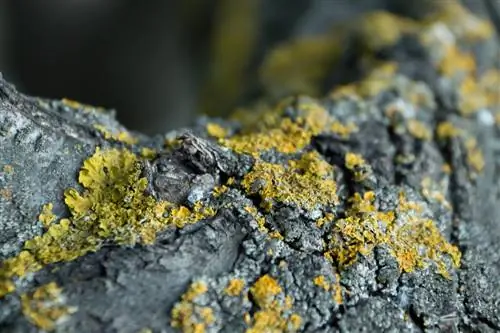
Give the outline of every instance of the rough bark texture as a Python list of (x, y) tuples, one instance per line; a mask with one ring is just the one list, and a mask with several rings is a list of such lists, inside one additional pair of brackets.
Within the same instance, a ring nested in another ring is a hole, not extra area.
[[(49, 101), (22, 95), (6, 82), (0, 80), (0, 254), (3, 261), (0, 271), (0, 331), (5, 332), (37, 332), (44, 329), (62, 332), (168, 332), (181, 329), (187, 332), (252, 332), (465, 331), (493, 332), (500, 330), (500, 245), (499, 200), (500, 145), (498, 125), (500, 110), (498, 45), (489, 26), (454, 5), (438, 17), (419, 24), (381, 13), (365, 19), (379, 29), (356, 27), (325, 37), (313, 54), (306, 38), (280, 48), (286, 62), (275, 62), (270, 54), (264, 77), (270, 98), (302, 91), (326, 95), (321, 100), (303, 96), (288, 98), (275, 106), (259, 103), (234, 120), (200, 119), (195, 127), (154, 138), (128, 133), (107, 111), (66, 101)], [(52, 219), (47, 203), (53, 203), (52, 213), (69, 220)], [(324, 87), (338, 87), (326, 94)], [(306, 52), (296, 51), (303, 42)], [(253, 114), (257, 120), (244, 119)]]

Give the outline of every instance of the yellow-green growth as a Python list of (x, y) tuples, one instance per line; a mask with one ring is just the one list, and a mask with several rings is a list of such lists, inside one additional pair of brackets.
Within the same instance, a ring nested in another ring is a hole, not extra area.
[(273, 110), (268, 110), (259, 117), (248, 123), (242, 133), (226, 139), (221, 139), (220, 143), (230, 148), (239, 153), (251, 154), (257, 158), (261, 152), (273, 149), (283, 153), (294, 153), (299, 151), (306, 147), (310, 142), (312, 137), (319, 134), (324, 130), (329, 118), (327, 111), (320, 105), (315, 102), (308, 101), (299, 103), (298, 110), (300, 115), (293, 120), (283, 115), (284, 105), (279, 106)]
[(262, 207), (267, 210), (270, 210), (275, 202), (278, 202), (290, 205), (295, 205), (302, 209), (310, 211), (326, 205), (333, 205), (337, 204), (338, 200), (336, 193), (337, 186), (333, 178), (333, 168), (315, 152), (310, 152), (305, 154), (298, 160), (291, 160), (288, 166), (257, 161), (252, 170), (243, 178), (242, 185), (248, 194), (258, 194), (262, 201)]
[(3, 294), (13, 291), (12, 277), (20, 277), (40, 269), (45, 265), (63, 261), (71, 261), (92, 251), (96, 251), (106, 242), (111, 241), (118, 244), (132, 245), (138, 242), (145, 244), (153, 244), (157, 233), (170, 226), (182, 227), (187, 224), (215, 215), (215, 211), (209, 207), (204, 207), (199, 203), (191, 210), (183, 206), (175, 206), (167, 202), (158, 202), (152, 197), (145, 194), (148, 180), (140, 177), (141, 172), (138, 157), (130, 151), (114, 149), (103, 151), (98, 148), (93, 156), (85, 161), (79, 174), (79, 181), (85, 190), (81, 192), (71, 188), (65, 191), (65, 201), (71, 217), (62, 219), (57, 223), (51, 223), (45, 233), (25, 242), (20, 254), (4, 261), (0, 267), (0, 289)]
[(21, 295), (21, 305), (24, 316), (33, 324), (42, 330), (47, 331), (51, 331), (55, 328), (56, 324), (72, 313), (76, 311), (76, 308), (65, 305), (61, 290), (54, 281), (38, 288), (31, 294), (25, 294)]
[(57, 216), (52, 212), (53, 206), (52, 202), (47, 204), (42, 207), (42, 213), (40, 214), (38, 218), (40, 222), (44, 225), (44, 227), (48, 228), (53, 221), (56, 220)]
[(138, 139), (132, 136), (129, 132), (125, 131), (120, 131), (116, 133), (115, 132), (111, 132), (108, 128), (103, 125), (99, 124), (95, 124), (94, 127), (97, 130), (102, 134), (105, 139), (109, 140), (113, 140), (125, 143), (131, 145), (138, 143)]
[(295, 332), (300, 329), (302, 322), (302, 318), (296, 313), (292, 313), (293, 299), (289, 296), (284, 297), (282, 289), (278, 282), (273, 278), (266, 274), (258, 279), (250, 289), (254, 301), (260, 309), (254, 313), (253, 318), (248, 317), (245, 321), (250, 326), (245, 333), (285, 332)]
[(446, 241), (433, 221), (422, 216), (422, 207), (417, 203), (407, 201), (405, 195), (401, 193), (396, 211), (382, 212), (374, 206), (375, 196), (374, 192), (367, 192), (362, 196), (358, 193), (350, 200), (351, 204), (346, 217), (337, 221), (333, 231), (332, 241), (328, 244), (329, 248), (325, 255), (341, 268), (354, 263), (358, 255), (366, 255), (371, 254), (375, 246), (383, 244), (387, 245), (391, 253), (397, 260), (400, 270), (407, 272), (411, 272), (418, 268), (423, 268), (433, 262), (439, 273), (445, 277), (449, 276), (444, 259), (447, 255), (451, 259), (454, 266), (459, 267), (461, 253), (457, 248)]
[(225, 128), (218, 124), (214, 123), (208, 123), (206, 126), (207, 133), (211, 136), (215, 138), (221, 139), (227, 136), (227, 131)]
[(207, 285), (203, 282), (198, 281), (191, 284), (185, 294), (181, 297), (181, 301), (176, 304), (172, 310), (171, 314), (172, 318), (171, 325), (172, 327), (181, 329), (185, 333), (204, 333), (207, 327), (208, 327), (215, 322), (215, 318), (212, 308), (201, 306), (196, 304), (196, 299), (208, 291)]

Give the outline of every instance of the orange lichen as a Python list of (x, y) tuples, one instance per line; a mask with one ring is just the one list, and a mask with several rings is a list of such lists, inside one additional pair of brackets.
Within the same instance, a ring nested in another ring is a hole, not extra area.
[(64, 304), (64, 298), (62, 297), (61, 290), (56, 283), (52, 282), (38, 288), (31, 294), (25, 294), (21, 295), (21, 305), (24, 316), (33, 324), (45, 331), (50, 331), (55, 328), (56, 324), (64, 320), (67, 316), (76, 311), (76, 307), (69, 307)]
[(269, 211), (275, 202), (279, 202), (287, 204), (293, 204), (305, 210), (313, 210), (325, 205), (335, 205), (338, 200), (336, 194), (336, 184), (333, 178), (333, 168), (315, 152), (310, 152), (303, 155), (300, 160), (294, 160), (290, 161), (288, 167), (279, 164), (275, 164), (257, 161), (253, 168), (243, 179), (242, 185), (248, 194), (258, 194), (262, 201), (262, 207)]
[(245, 284), (244, 280), (238, 278), (234, 278), (229, 281), (229, 283), (225, 289), (225, 293), (230, 296), (239, 296), (242, 292), (244, 288)]
[(173, 308), (171, 314), (172, 319), (171, 324), (172, 327), (181, 329), (185, 333), (202, 333), (215, 322), (215, 317), (213, 313), (213, 309), (205, 306), (201, 306), (196, 303), (196, 299), (208, 291), (207, 285), (204, 282), (198, 281), (191, 284), (185, 294), (181, 297), (181, 301), (176, 304)]

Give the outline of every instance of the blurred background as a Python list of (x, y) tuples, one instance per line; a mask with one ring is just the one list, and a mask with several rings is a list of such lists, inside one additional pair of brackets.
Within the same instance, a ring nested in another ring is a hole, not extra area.
[[(0, 72), (20, 90), (28, 94), (58, 99), (67, 98), (93, 105), (116, 109), (118, 118), (130, 129), (153, 134), (189, 124), (197, 114), (224, 115), (234, 108), (259, 95), (262, 89), (257, 70), (270, 49), (282, 43), (301, 36), (322, 34), (336, 23), (350, 21), (360, 14), (378, 9), (413, 16), (419, 16), (428, 5), (451, 0), (173, 0), (169, 1), (97, 0), (54, 0), (34, 1), (0, 0)], [(499, 0), (463, 0), (466, 6), (485, 17), (491, 9), (487, 3)]]

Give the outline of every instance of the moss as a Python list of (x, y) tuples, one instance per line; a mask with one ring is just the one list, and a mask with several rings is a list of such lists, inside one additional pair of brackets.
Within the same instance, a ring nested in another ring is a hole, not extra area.
[(376, 195), (372, 192), (367, 192), (362, 196), (357, 193), (350, 200), (351, 204), (346, 217), (337, 221), (333, 229), (333, 237), (328, 245), (329, 249), (325, 254), (327, 258), (331, 260), (341, 269), (355, 262), (358, 255), (368, 255), (372, 253), (375, 246), (385, 244), (397, 261), (401, 271), (411, 272), (418, 268), (423, 268), (433, 263), (439, 273), (445, 277), (449, 276), (444, 259), (447, 255), (457, 268), (460, 261), (460, 253), (458, 249), (446, 241), (433, 221), (422, 216), (422, 207), (417, 203), (407, 201), (403, 192), (400, 196), (398, 208), (394, 211), (383, 212), (378, 210), (374, 204)]
[(221, 139), (227, 136), (227, 130), (218, 124), (214, 123), (208, 123), (206, 126), (207, 133), (211, 136), (216, 138)]
[(294, 332), (301, 328), (302, 319), (297, 313), (291, 313), (293, 303), (293, 299), (288, 296), (284, 297), (282, 289), (276, 280), (267, 274), (258, 279), (250, 289), (254, 302), (258, 305), (259, 309), (254, 313), (253, 317), (248, 316), (245, 321), (250, 327), (245, 331), (248, 333), (281, 332)]
[(48, 228), (53, 221), (56, 220), (57, 216), (52, 212), (53, 206), (52, 202), (47, 204), (42, 207), (42, 211), (38, 218), (40, 222), (44, 225), (44, 227)]
[(64, 299), (62, 296), (61, 290), (56, 283), (52, 282), (38, 288), (31, 294), (25, 294), (21, 295), (21, 307), (24, 315), (32, 324), (45, 331), (51, 331), (55, 328), (56, 324), (72, 313), (77, 309), (73, 307), (69, 307), (64, 304)]
[(191, 284), (185, 294), (181, 297), (181, 301), (176, 304), (173, 308), (171, 314), (172, 319), (171, 324), (172, 327), (181, 329), (185, 333), (204, 333), (209, 326), (215, 322), (215, 318), (212, 308), (198, 305), (196, 301), (198, 297), (204, 294), (209, 290), (207, 286), (204, 282), (198, 281)]
[(305, 154), (298, 160), (291, 160), (287, 167), (280, 164), (274, 164), (261, 161), (257, 161), (253, 168), (243, 179), (242, 185), (248, 194), (253, 195), (258, 194), (262, 200), (261, 206), (268, 211), (278, 202), (290, 205), (294, 205), (305, 210), (309, 211), (320, 208), (325, 205), (335, 205), (338, 201), (336, 194), (336, 183), (333, 178), (333, 168), (315, 152), (310, 152)]
[(95, 123), (94, 128), (100, 132), (106, 140), (113, 140), (125, 143), (129, 145), (137, 144), (138, 140), (138, 139), (132, 136), (129, 132), (123, 131), (118, 132), (116, 133), (112, 132), (107, 128), (104, 125), (96, 124)]
[(95, 154), (84, 162), (79, 174), (79, 181), (85, 190), (81, 192), (71, 188), (65, 191), (65, 201), (71, 217), (62, 219), (57, 223), (51, 223), (45, 233), (25, 242), (20, 254), (4, 261), (0, 269), (0, 280), (7, 281), (16, 276), (21, 277), (28, 273), (37, 271), (45, 265), (65, 261), (71, 261), (92, 251), (96, 251), (105, 243), (112, 242), (122, 245), (132, 245), (138, 242), (145, 244), (153, 244), (157, 234), (170, 226), (180, 227), (215, 215), (215, 211), (210, 207), (204, 207), (201, 203), (197, 203), (192, 210), (166, 202), (158, 202), (152, 197), (145, 194), (148, 180), (140, 177), (141, 172), (138, 157), (130, 151), (114, 149), (103, 151), (97, 148)]
[(239, 296), (242, 292), (244, 288), (245, 284), (244, 280), (238, 278), (234, 278), (229, 281), (229, 283), (225, 289), (225, 293), (230, 296)]

